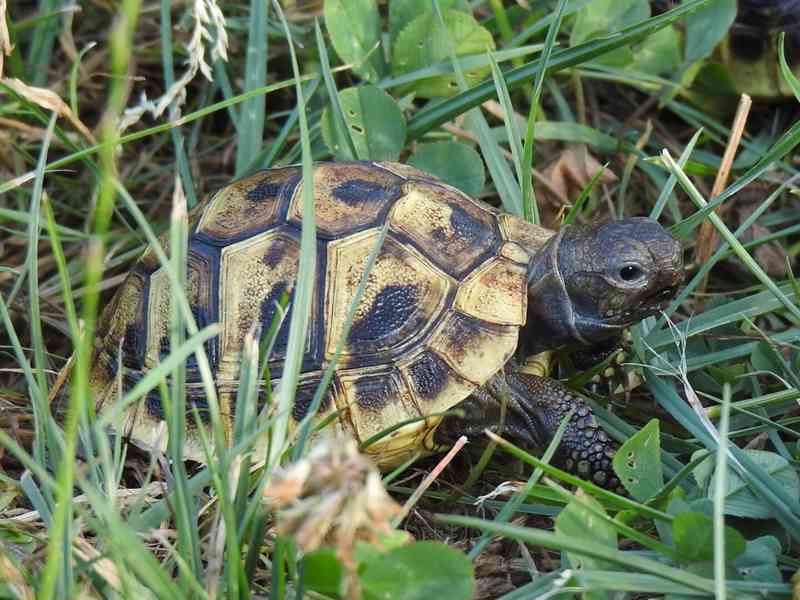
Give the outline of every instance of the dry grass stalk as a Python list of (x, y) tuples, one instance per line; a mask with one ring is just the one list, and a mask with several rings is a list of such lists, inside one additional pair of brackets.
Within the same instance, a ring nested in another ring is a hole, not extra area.
[(414, 492), (408, 499), (399, 514), (395, 517), (393, 522), (395, 526), (398, 526), (416, 504), (419, 499), (467, 442), (467, 437), (462, 435), (456, 442), (446, 455), (442, 458), (436, 466), (425, 478)]
[[(215, 0), (193, 0), (194, 26), (190, 40), (186, 47), (189, 55), (187, 68), (183, 75), (170, 86), (163, 95), (155, 100), (148, 100), (146, 94), (142, 93), (140, 103), (125, 110), (119, 124), (119, 132), (123, 131), (139, 121), (147, 113), (158, 119), (174, 101), (176, 110), (173, 119), (180, 116), (179, 108), (186, 102), (186, 88), (199, 71), (209, 81), (213, 80), (212, 68), (206, 60), (206, 42), (213, 42), (209, 54), (212, 62), (219, 59), (227, 61), (228, 36), (225, 27), (225, 17)], [(212, 28), (215, 35), (210, 34)]]
[(92, 133), (80, 120), (66, 103), (54, 92), (48, 89), (39, 87), (31, 86), (16, 78), (3, 78), (2, 83), (7, 86), (20, 96), (42, 108), (55, 112), (60, 116), (65, 117), (90, 143), (95, 144), (96, 140)]
[(7, 8), (6, 0), (0, 0), (0, 79), (3, 75), (4, 57), (11, 54), (13, 48), (10, 40), (10, 36), (6, 18)]
[[(711, 193), (712, 198), (720, 194), (725, 188), (729, 179), (730, 173), (746, 124), (752, 102), (751, 98), (747, 94), (742, 94), (733, 122), (729, 139)], [(706, 219), (701, 225), (694, 257), (696, 264), (702, 264), (709, 260), (715, 249), (718, 241), (718, 236), (716, 230), (710, 220)], [(721, 216), (730, 204), (723, 204), (716, 207), (715, 211), (717, 215)], [(705, 291), (707, 284), (707, 276), (697, 288), (697, 292), (701, 293)]]

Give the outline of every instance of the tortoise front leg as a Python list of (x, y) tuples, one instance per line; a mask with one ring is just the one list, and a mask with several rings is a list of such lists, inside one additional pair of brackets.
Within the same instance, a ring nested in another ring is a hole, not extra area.
[(569, 471), (608, 489), (616, 491), (622, 487), (612, 468), (612, 460), (617, 446), (599, 425), (592, 411), (580, 396), (554, 380), (526, 373), (512, 372), (500, 372), (457, 407), (465, 415), (446, 417), (436, 431), (436, 442), (451, 443), (461, 434), (480, 435), (486, 428), (498, 432), (503, 394), (508, 398), (503, 433), (542, 453), (552, 440), (563, 418), (574, 408), (573, 414), (562, 437), (555, 463)]

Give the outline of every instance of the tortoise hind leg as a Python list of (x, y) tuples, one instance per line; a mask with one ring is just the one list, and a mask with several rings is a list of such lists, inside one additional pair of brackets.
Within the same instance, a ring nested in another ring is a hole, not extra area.
[(457, 407), (464, 413), (463, 417), (446, 417), (436, 431), (436, 442), (451, 442), (464, 433), (479, 435), (486, 427), (496, 432), (499, 424), (502, 398), (507, 397), (507, 409), (503, 432), (541, 453), (549, 445), (564, 417), (574, 408), (574, 411), (561, 440), (556, 462), (571, 472), (600, 486), (615, 491), (622, 488), (612, 468), (612, 461), (617, 445), (599, 425), (591, 410), (579, 395), (552, 379), (519, 372), (501, 372)]

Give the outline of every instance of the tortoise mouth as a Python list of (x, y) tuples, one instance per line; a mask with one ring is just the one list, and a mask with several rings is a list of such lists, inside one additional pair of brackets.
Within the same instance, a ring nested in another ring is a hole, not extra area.
[(619, 311), (609, 314), (604, 315), (604, 320), (607, 325), (616, 326), (622, 328), (630, 326), (650, 316), (654, 316), (667, 308), (671, 303), (680, 288), (679, 284), (675, 284), (660, 288), (641, 297), (638, 302)]

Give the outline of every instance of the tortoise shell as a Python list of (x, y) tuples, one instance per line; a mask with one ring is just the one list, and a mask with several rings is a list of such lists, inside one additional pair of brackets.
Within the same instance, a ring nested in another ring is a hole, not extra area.
[[(386, 225), (387, 232), (358, 307), (329, 390), (320, 407), (318, 419), (338, 410), (338, 426), (362, 441), (397, 423), (451, 409), (503, 367), (517, 347), (519, 330), (526, 320), (528, 264), (532, 255), (553, 233), (492, 209), (427, 174), (399, 163), (317, 163), (314, 169), (317, 239), (317, 271), (300, 381), (292, 417), (295, 423), (305, 416), (315, 390), (341, 339), (348, 310), (368, 258)], [(292, 293), (297, 274), (302, 218), (302, 179), (299, 167), (269, 169), (228, 185), (190, 212), (187, 276), (189, 302), (199, 328), (218, 321), (222, 333), (205, 343), (224, 415), (232, 414), (244, 339), (255, 322), (266, 332), (275, 318), (282, 295)], [(100, 410), (114, 402), (120, 381), (127, 390), (169, 354), (170, 284), (153, 251), (147, 251), (134, 267), (102, 315), (96, 345), (92, 381)], [(139, 445), (164, 447), (166, 434), (159, 393), (156, 389), (124, 413), (123, 431)], [(438, 419), (429, 417), (404, 426), (368, 449), (383, 464), (397, 463), (419, 446), (428, 446)], [(290, 318), (284, 318), (268, 362), (273, 383), (278, 384), (286, 351)], [(196, 361), (187, 362), (187, 400), (202, 410), (207, 407)], [(187, 431), (186, 457), (199, 459), (202, 455), (195, 431)]]

